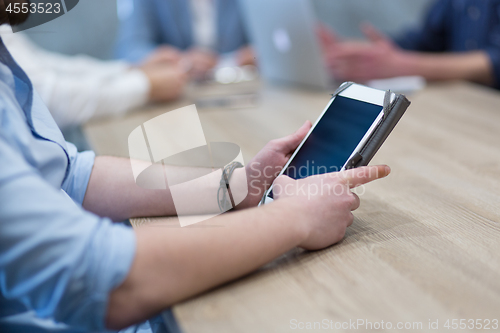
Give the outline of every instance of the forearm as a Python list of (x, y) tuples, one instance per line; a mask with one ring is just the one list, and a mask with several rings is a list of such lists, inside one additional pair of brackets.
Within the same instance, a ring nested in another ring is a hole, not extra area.
[[(144, 171), (135, 182), (130, 159), (111, 157), (96, 157), (83, 205), (85, 209), (101, 216), (109, 217), (116, 221), (120, 221), (134, 217), (186, 215), (211, 214), (220, 212), (217, 200), (221, 177), (220, 173), (207, 168), (183, 167), (155, 165), (156, 169), (154, 172)], [(240, 198), (246, 196), (248, 184), (245, 175), (245, 169), (236, 169), (230, 180), (233, 198)], [(165, 175), (171, 184), (186, 184), (186, 186), (176, 187), (175, 198), (180, 210), (176, 211), (170, 188), (165, 180)], [(255, 198), (251, 200), (245, 199), (245, 207), (255, 206), (259, 201)], [(163, 187), (167, 189), (154, 190), (145, 187)], [(139, 164), (144, 162), (135, 160), (133, 162)], [(165, 168), (163, 173), (157, 168)]]
[(431, 81), (450, 80), (466, 80), (488, 85), (494, 84), (493, 67), (489, 57), (485, 51), (478, 51), (463, 53), (453, 53), (436, 54), (417, 52), (403, 51), (398, 62), (401, 75), (417, 75), (422, 76)]
[(133, 265), (125, 282), (111, 294), (108, 309), (107, 323), (110, 328), (119, 328), (146, 319), (165, 308), (185, 299), (250, 272), (298, 245), (307, 237), (307, 230), (301, 220), (295, 205), (289, 205), (286, 200), (259, 208), (222, 215), (206, 222), (219, 227), (167, 228), (142, 228), (137, 230), (137, 251)]
[(138, 186), (135, 181), (132, 171), (131, 163), (129, 159), (105, 156), (96, 158), (83, 203), (83, 207), (87, 210), (101, 216), (105, 216), (117, 221), (121, 221), (133, 217), (156, 216), (164, 216), (175, 215), (175, 210), (170, 192), (168, 188), (159, 190), (145, 189)]

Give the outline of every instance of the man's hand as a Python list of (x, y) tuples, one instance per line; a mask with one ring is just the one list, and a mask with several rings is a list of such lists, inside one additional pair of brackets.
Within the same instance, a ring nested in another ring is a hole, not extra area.
[(248, 194), (246, 199), (238, 205), (238, 209), (253, 207), (257, 205), (265, 192), (273, 182), (300, 143), (304, 138), (312, 126), (311, 122), (307, 121), (296, 132), (283, 138), (270, 141), (245, 167), (248, 184)]
[(344, 237), (347, 227), (351, 225), (354, 219), (352, 212), (360, 206), (360, 198), (350, 190), (353, 188), (387, 176), (390, 172), (390, 167), (382, 165), (358, 168), (345, 171), (314, 176), (299, 180), (294, 180), (286, 176), (281, 176), (274, 182), (273, 191), (275, 201), (288, 200), (288, 205), (299, 207), (302, 214), (295, 219), (307, 229), (307, 238), (299, 245), (305, 249), (314, 250), (323, 248), (338, 242)]
[(402, 50), (388, 38), (370, 25), (365, 25), (361, 28), (369, 41), (343, 41), (325, 26), (319, 26), (317, 33), (320, 40), (325, 61), (332, 75), (339, 80), (348, 80), (361, 82), (376, 79), (390, 78), (391, 77), (416, 75), (421, 76), (430, 81), (449, 80), (467, 80), (483, 84), (490, 85), (495, 83), (494, 67), (490, 57), (486, 51), (480, 50), (465, 52), (454, 52), (432, 53)]
[(369, 41), (343, 41), (325, 27), (321, 27), (318, 31), (318, 35), (321, 41), (323, 51), (326, 63), (332, 75), (339, 80), (349, 80), (361, 82), (376, 79), (405, 75), (404, 71), (403, 60), (405, 52), (396, 46), (390, 39), (370, 25), (366, 24), (361, 29)]
[(146, 66), (169, 65), (177, 65), (182, 58), (182, 53), (177, 48), (167, 45), (163, 45), (158, 47), (146, 58), (142, 64), (142, 67)]
[[(390, 172), (386, 166), (360, 168), (339, 173), (312, 177), (296, 182), (284, 176), (276, 180), (275, 186), (285, 188), (281, 193), (278, 189), (276, 201), (261, 208), (250, 209), (218, 216), (208, 222), (225, 227), (220, 228), (136, 228), (136, 253), (134, 261), (125, 281), (112, 292), (109, 300), (106, 320), (109, 328), (119, 329), (149, 318), (163, 309), (216, 286), (248, 273), (267, 263), (296, 246), (312, 250), (326, 247), (341, 240), (348, 225), (352, 223), (352, 211), (358, 207), (359, 199), (349, 192), (351, 188), (385, 176)], [(287, 193), (286, 187), (289, 191), (301, 184), (308, 185), (330, 185), (331, 191), (308, 196), (302, 194), (298, 191)], [(279, 143), (275, 143), (277, 148), (285, 145)], [(288, 140), (291, 148), (293, 140)]]
[(139, 67), (145, 74), (148, 78), (151, 86), (150, 91), (150, 100), (154, 102), (166, 102), (178, 98), (182, 93), (187, 80), (187, 73), (178, 65), (172, 65), (160, 63), (154, 64), (156, 65), (150, 64)]
[(194, 78), (201, 78), (206, 75), (207, 72), (213, 68), (214, 68), (218, 61), (217, 55), (210, 51), (198, 48), (192, 48), (182, 54), (182, 61), (181, 59), (182, 66), (184, 66)]
[(250, 46), (245, 46), (243, 47), (242, 47), (236, 51), (236, 61), (238, 65), (239, 66), (252, 65), (256, 65), (256, 57), (252, 47)]

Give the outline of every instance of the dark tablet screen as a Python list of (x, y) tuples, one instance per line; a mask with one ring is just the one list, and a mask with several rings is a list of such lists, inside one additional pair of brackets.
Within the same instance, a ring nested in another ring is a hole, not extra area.
[(323, 116), (313, 131), (285, 171), (284, 174), (295, 179), (301, 179), (313, 175), (322, 174), (332, 172), (340, 171), (352, 153), (382, 110), (382, 106), (340, 96), (337, 96)]

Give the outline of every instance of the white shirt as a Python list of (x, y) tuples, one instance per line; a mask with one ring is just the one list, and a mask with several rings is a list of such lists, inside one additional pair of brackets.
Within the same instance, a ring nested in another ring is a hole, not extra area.
[(192, 20), (194, 45), (198, 47), (212, 50), (215, 49), (216, 43), (217, 42), (216, 15), (215, 0), (190, 0), (190, 4)]
[(150, 88), (150, 81), (140, 69), (132, 69), (126, 62), (118, 61), (102, 61), (86, 56), (69, 56), (58, 54), (44, 50), (36, 45), (22, 33), (12, 33), (10, 26), (6, 25), (0, 27), (0, 36), (16, 61), (26, 72), (60, 128), (78, 125), (96, 117), (121, 114), (129, 110), (147, 104)]

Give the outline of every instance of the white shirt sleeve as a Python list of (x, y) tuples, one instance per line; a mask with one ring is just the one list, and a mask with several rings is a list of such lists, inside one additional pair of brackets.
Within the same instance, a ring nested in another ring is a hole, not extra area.
[(42, 49), (29, 40), (22, 32), (13, 34), (8, 26), (2, 26), (0, 30), (2, 39), (14, 58), (29, 76), (34, 86), (49, 109), (59, 127), (63, 128), (81, 124), (93, 118), (110, 115), (118, 115), (147, 103), (150, 89), (150, 82), (146, 76), (141, 70), (131, 68), (128, 63), (120, 61), (103, 61), (84, 56), (69, 56), (53, 53)]
[(213, 50), (215, 49), (217, 42), (216, 19), (216, 15), (215, 0), (190, 0), (191, 15), (192, 21), (192, 27), (194, 43), (197, 47)]

